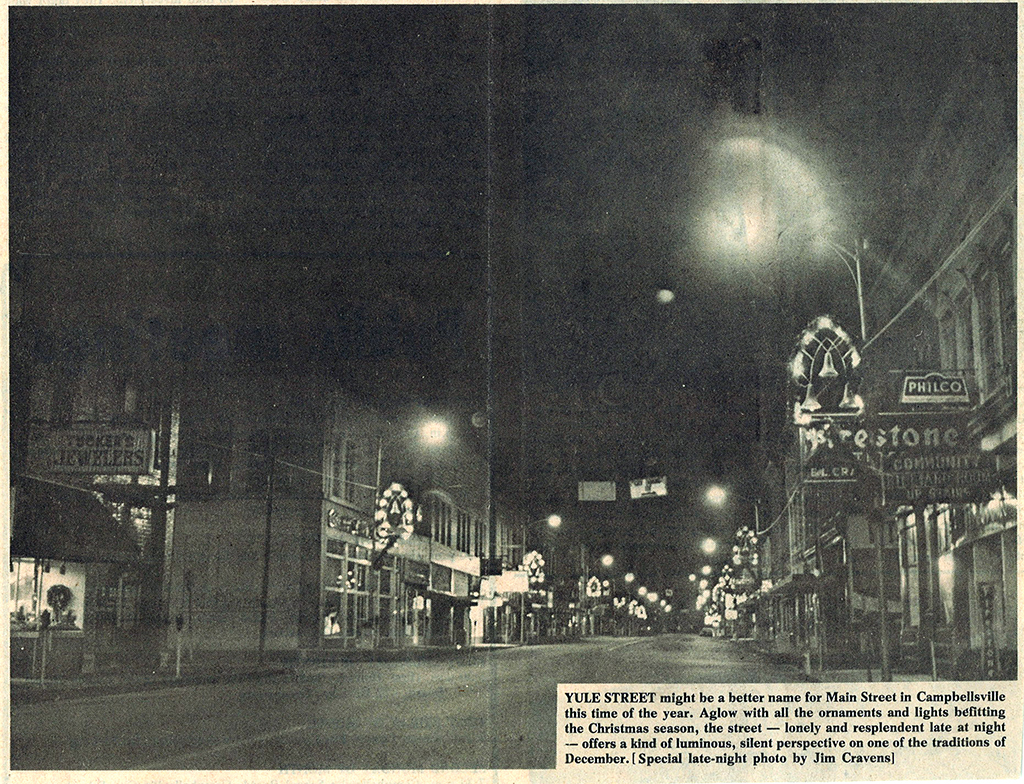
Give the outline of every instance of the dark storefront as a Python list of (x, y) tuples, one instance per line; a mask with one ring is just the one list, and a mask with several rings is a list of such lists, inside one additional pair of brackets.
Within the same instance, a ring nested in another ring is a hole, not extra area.
[(127, 667), (145, 659), (138, 632), (141, 614), (140, 599), (144, 571), (138, 546), (130, 528), (117, 520), (94, 493), (57, 482), (23, 477), (16, 488), (12, 530), (10, 572), (11, 622), (11, 677), (69, 677), (98, 670)]

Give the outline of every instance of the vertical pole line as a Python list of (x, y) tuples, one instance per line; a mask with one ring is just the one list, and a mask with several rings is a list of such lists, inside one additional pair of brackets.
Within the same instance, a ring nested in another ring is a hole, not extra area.
[[(527, 585), (526, 590), (521, 595), (520, 641), (521, 644), (526, 644), (526, 639), (525, 625), (526, 619), (526, 603), (529, 591), (529, 577), (527, 574)], [(520, 525), (521, 533), (521, 545), (520, 562), (519, 566), (525, 567), (526, 543), (526, 538), (527, 524), (523, 520)]]
[(880, 618), (879, 641), (881, 658), (880, 667), (880, 681), (887, 682), (892, 680), (890, 660), (888, 626), (888, 603), (885, 593), (884, 538), (886, 523), (885, 515), (886, 501), (884, 461), (881, 451), (879, 451), (879, 477), (880, 493), (879, 502), (882, 506), (875, 510), (877, 525), (876, 548), (877, 573), (879, 593), (879, 614)]
[[(494, 91), (493, 64), (496, 40), (494, 7), (489, 3), (486, 8), (487, 24), (487, 43), (485, 114), (486, 136), (485, 218), (486, 242), (485, 248), (486, 266), (486, 446), (485, 454), (487, 478), (486, 493), (486, 504), (488, 519), (488, 573), (492, 572), (497, 556), (497, 521), (494, 494), (494, 388), (493, 347), (494, 297), (493, 250), (493, 213), (494, 141), (493, 137)], [(493, 720), (499, 713), (496, 688), (489, 689), (489, 701), (486, 721), (488, 736), (495, 737)], [(489, 756), (491, 767), (496, 767), (498, 748), (492, 741)], [(497, 642), (498, 620), (495, 616), (491, 642)]]
[(371, 516), (376, 510), (376, 505), (381, 493), (381, 479), (382, 469), (383, 443), (384, 439), (383, 434), (378, 434), (378, 445), (376, 467), (376, 473), (373, 505), (371, 511)]
[[(382, 575), (384, 557), (391, 540), (382, 540), (380, 554), (374, 553), (371, 563), (370, 576), (375, 585), (375, 602), (372, 608), (374, 635), (372, 644), (375, 649), (382, 646), (382, 638), (380, 626), (380, 615), (382, 588)], [(370, 512), (371, 526), (371, 554), (376, 546), (376, 513), (378, 500), (381, 496), (381, 480), (384, 437), (383, 433), (379, 433), (378, 437), (375, 479), (373, 495)], [(392, 573), (392, 585), (394, 585), (394, 573)], [(350, 479), (346, 474), (346, 482)]]
[(867, 340), (866, 331), (866, 318), (862, 279), (862, 271), (860, 257), (860, 250), (854, 255), (856, 288), (858, 302), (861, 332), (862, 347), (866, 344)]
[(272, 424), (268, 429), (267, 452), (266, 497), (263, 562), (260, 601), (260, 609), (258, 647), (258, 657), (259, 663), (263, 663), (265, 654), (268, 613), (269, 584), (274, 491), (275, 442)]
[(494, 441), (494, 401), (493, 336), (494, 309), (493, 240), (493, 178), (494, 174), (493, 127), (494, 99), (493, 78), (493, 64), (495, 36), (493, 7), (488, 4), (487, 11), (488, 30), (486, 84), (486, 188), (485, 209), (486, 231), (486, 367), (487, 389), (486, 409), (487, 419), (486, 446), (487, 478), (487, 509), (489, 529), (489, 560), (492, 565), (497, 557), (497, 522), (493, 486), (494, 474), (493, 463)]

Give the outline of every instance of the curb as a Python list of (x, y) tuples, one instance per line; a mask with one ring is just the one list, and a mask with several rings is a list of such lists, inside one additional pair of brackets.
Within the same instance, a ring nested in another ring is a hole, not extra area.
[(81, 682), (71, 683), (56, 681), (43, 684), (33, 681), (11, 682), (11, 705), (30, 704), (119, 694), (138, 693), (179, 687), (220, 683), (242, 682), (266, 677), (295, 674), (294, 667), (271, 667), (267, 668), (232, 672), (216, 672), (187, 675), (177, 678), (170, 676), (155, 676), (150, 679), (127, 680), (97, 683)]
[(44, 684), (28, 679), (10, 682), (10, 705), (20, 705), (151, 691), (180, 687), (221, 683), (242, 682), (271, 676), (294, 675), (303, 666), (339, 663), (386, 663), (451, 658), (478, 659), (483, 654), (509, 650), (516, 646), (487, 646), (464, 648), (351, 650), (317, 651), (273, 665), (232, 671), (210, 671), (185, 674), (178, 678), (168, 674), (154, 674), (150, 676), (128, 676), (120, 680), (98, 681), (81, 680), (69, 681), (51, 680)]

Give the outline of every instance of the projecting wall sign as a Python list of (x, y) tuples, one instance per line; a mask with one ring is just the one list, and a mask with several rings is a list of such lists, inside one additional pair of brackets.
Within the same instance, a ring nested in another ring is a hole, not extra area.
[(971, 436), (966, 412), (946, 412), (940, 413), (880, 413), (874, 427), (823, 426), (803, 429), (802, 452), (807, 482), (851, 482), (868, 475), (884, 478), (886, 506), (922, 503), (977, 501), (985, 498), (995, 471), (995, 456), (980, 449), (976, 438)]
[(120, 475), (148, 474), (152, 471), (155, 440), (155, 430), (143, 428), (119, 427), (96, 424), (60, 428), (34, 430), (30, 435), (28, 450), (28, 464), (33, 470), (64, 474)]

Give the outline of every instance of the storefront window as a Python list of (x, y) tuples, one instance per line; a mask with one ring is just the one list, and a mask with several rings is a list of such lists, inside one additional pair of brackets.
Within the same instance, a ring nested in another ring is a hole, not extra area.
[(952, 545), (951, 534), (951, 520), (952, 510), (947, 504), (938, 506), (934, 517), (936, 530), (937, 549), (940, 554), (949, 551)]
[(343, 638), (346, 644), (369, 645), (376, 639), (393, 636), (392, 617), (394, 606), (392, 599), (395, 582), (395, 557), (388, 555), (381, 558), (376, 569), (372, 567), (369, 559), (372, 554), (371, 549), (358, 545), (329, 539), (324, 569), (324, 619), (323, 632), (325, 636)]
[(324, 592), (324, 624), (323, 633), (325, 637), (336, 637), (342, 634), (341, 620), (343, 616), (343, 594), (339, 591), (328, 590)]
[(908, 613), (907, 620), (910, 626), (917, 627), (920, 623), (920, 599), (918, 567), (919, 557), (916, 514), (911, 514), (906, 517), (903, 532), (903, 556), (904, 560), (903, 579), (903, 595), (906, 609)]
[(350, 591), (357, 591), (362, 592), (368, 589), (367, 577), (368, 573), (368, 568), (365, 564), (349, 561), (348, 564), (346, 588)]
[(45, 611), (51, 627), (71, 630), (82, 629), (85, 609), (86, 569), (85, 564), (27, 559), (12, 559), (10, 575), (10, 614), (12, 631), (25, 631), (37, 629)]
[(392, 635), (392, 626), (393, 602), (391, 598), (382, 596), (379, 601), (378, 624), (379, 635), (383, 638), (390, 638)]
[(368, 636), (370, 629), (369, 598), (366, 594), (349, 594), (347, 605), (347, 619), (346, 632), (348, 637), (361, 637)]
[(946, 552), (938, 557), (938, 586), (941, 603), (940, 607), (943, 613), (942, 622), (951, 624), (953, 620), (954, 594), (954, 558), (952, 552)]

